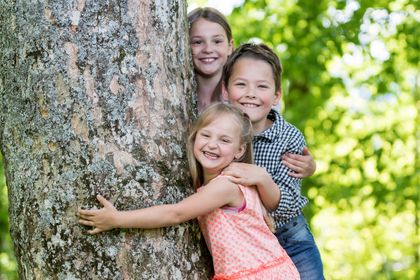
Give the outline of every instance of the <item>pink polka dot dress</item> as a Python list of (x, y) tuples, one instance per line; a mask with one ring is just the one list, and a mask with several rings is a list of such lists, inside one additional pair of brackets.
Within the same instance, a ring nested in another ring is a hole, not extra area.
[(297, 269), (285, 251), (278, 242), (274, 234), (270, 231), (263, 218), (263, 207), (258, 194), (255, 188), (251, 188), (239, 186), (244, 195), (245, 201), (244, 205), (240, 209), (224, 208), (220, 208), (208, 214), (198, 218), (200, 227), (202, 231), (208, 247), (212, 255), (215, 273), (214, 280), (228, 279), (255, 280), (285, 279), (286, 280), (300, 279)]

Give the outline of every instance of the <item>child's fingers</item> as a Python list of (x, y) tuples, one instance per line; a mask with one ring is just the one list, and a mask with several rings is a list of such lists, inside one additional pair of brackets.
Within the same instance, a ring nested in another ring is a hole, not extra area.
[(233, 182), (231, 183), (239, 184), (243, 184), (243, 182), (241, 178), (230, 176), (229, 179), (229, 181)]
[(304, 162), (299, 162), (301, 161), (293, 159), (290, 157), (286, 158), (283, 158), (283, 161), (282, 161), (285, 166), (291, 169), (296, 172), (302, 172), (304, 168)]
[(302, 152), (302, 154), (306, 156), (307, 155), (311, 155), (309, 149), (305, 146)]
[(86, 226), (94, 226), (94, 222), (93, 222), (89, 220), (83, 219), (79, 219), (79, 223)]
[(236, 171), (237, 170), (228, 169), (226, 169), (222, 171), (222, 174), (226, 176), (236, 177), (240, 177), (241, 173)]
[(289, 172), (288, 175), (292, 177), (299, 178), (303, 178), (304, 177), (302, 173)]
[(97, 212), (99, 210), (87, 210), (79, 209), (78, 214), (79, 212), (79, 216), (83, 217), (87, 217), (94, 216)]
[(283, 159), (283, 163), (288, 163), (289, 165), (301, 167), (306, 163), (303, 160), (302, 156), (293, 154), (286, 154), (288, 155), (284, 155), (282, 159)]
[(113, 207), (113, 204), (107, 200), (102, 196), (101, 195), (97, 195), (97, 198), (99, 202), (100, 202), (102, 206), (107, 207)]
[(102, 232), (102, 230), (98, 228), (94, 228), (96, 229), (90, 230), (87, 232), (92, 235)]

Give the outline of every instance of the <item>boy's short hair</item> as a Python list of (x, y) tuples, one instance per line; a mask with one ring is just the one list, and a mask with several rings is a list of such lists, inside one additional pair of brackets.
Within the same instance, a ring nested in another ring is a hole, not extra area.
[(223, 70), (223, 81), (226, 87), (232, 74), (233, 68), (238, 59), (243, 58), (250, 58), (267, 62), (271, 66), (275, 83), (275, 88), (276, 92), (281, 89), (281, 82), (282, 68), (281, 63), (278, 57), (273, 50), (264, 44), (245, 43), (236, 48), (233, 52), (228, 58)]

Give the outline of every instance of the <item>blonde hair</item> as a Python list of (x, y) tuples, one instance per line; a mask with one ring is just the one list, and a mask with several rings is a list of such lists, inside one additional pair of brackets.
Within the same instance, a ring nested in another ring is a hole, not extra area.
[(244, 154), (240, 159), (236, 160), (238, 162), (248, 163), (253, 164), (253, 156), (252, 145), (253, 133), (252, 124), (248, 116), (239, 109), (231, 105), (218, 102), (212, 104), (203, 111), (193, 126), (187, 142), (187, 153), (191, 178), (192, 176), (193, 186), (196, 188), (200, 187), (203, 183), (203, 169), (201, 165), (194, 156), (194, 144), (196, 137), (198, 131), (212, 122), (219, 117), (228, 115), (233, 117), (230, 119), (239, 126), (241, 131), (240, 140), (240, 144), (246, 146), (246, 150)]
[[(194, 156), (194, 144), (196, 137), (198, 131), (212, 122), (220, 116), (232, 115), (232, 122), (234, 122), (241, 128), (240, 143), (241, 145), (245, 145), (246, 149), (245, 154), (239, 159), (235, 161), (238, 162), (253, 164), (253, 154), (252, 145), (253, 133), (252, 124), (247, 114), (244, 113), (239, 109), (232, 105), (218, 102), (212, 104), (203, 111), (193, 126), (187, 142), (187, 154), (190, 172), (192, 179), (193, 185), (196, 189), (202, 186), (204, 180), (203, 175), (203, 169), (201, 165)], [(271, 232), (275, 233), (276, 231), (274, 219), (268, 213), (265, 207), (261, 204), (264, 220)]]

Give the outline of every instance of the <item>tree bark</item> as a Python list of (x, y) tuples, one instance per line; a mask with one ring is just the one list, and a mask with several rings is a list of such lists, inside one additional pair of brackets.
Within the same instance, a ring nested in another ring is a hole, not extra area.
[(185, 152), (186, 133), (194, 114), (193, 75), (189, 52), (185, 2), (180, 0), (156, 1), (149, 0), (65, 1), (47, 1), (3, 0), (1, 4), (0, 27), (0, 88), (1, 92), (0, 117), (0, 138), (8, 185), (11, 232), (21, 279), (207, 279), (211, 272), (211, 262), (198, 228), (194, 222), (157, 230), (115, 230), (95, 236), (87, 236), (85, 227), (78, 225), (77, 208), (99, 207), (95, 197), (97, 193), (113, 201), (118, 209), (134, 209), (159, 204), (176, 202), (193, 192), (188, 175)]

